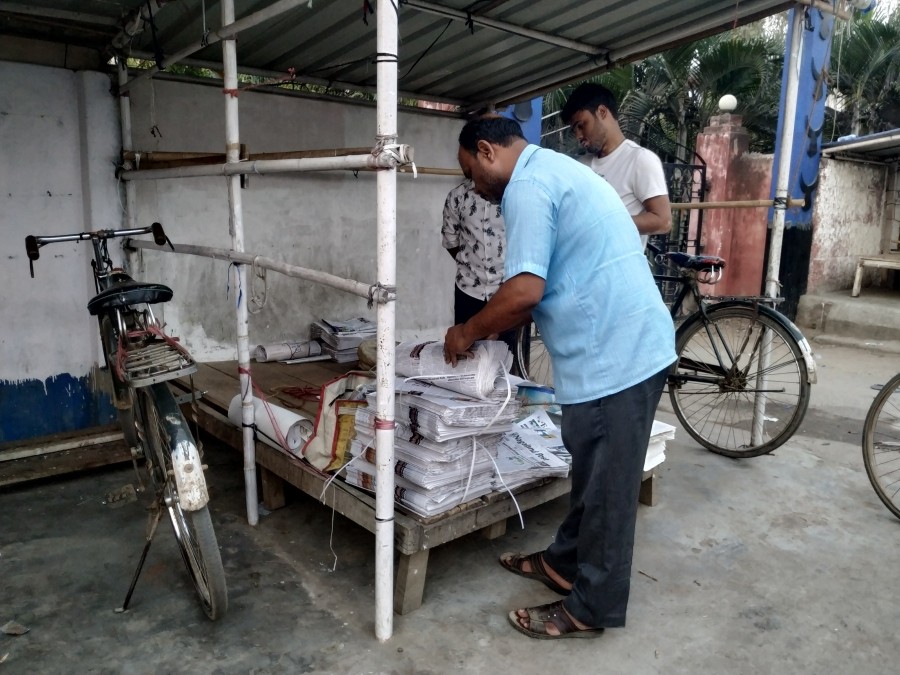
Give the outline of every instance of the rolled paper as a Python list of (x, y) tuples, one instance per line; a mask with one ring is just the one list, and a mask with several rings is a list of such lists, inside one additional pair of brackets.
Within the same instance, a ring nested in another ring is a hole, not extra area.
[[(303, 445), (313, 434), (313, 422), (306, 418), (292, 411), (254, 397), (253, 401), (255, 417), (255, 422), (260, 440), (276, 448), (281, 448), (278, 438), (278, 431), (284, 439), (290, 452), (299, 457)], [(242, 406), (241, 395), (237, 394), (231, 401), (228, 410), (228, 420), (238, 428), (242, 428)]]

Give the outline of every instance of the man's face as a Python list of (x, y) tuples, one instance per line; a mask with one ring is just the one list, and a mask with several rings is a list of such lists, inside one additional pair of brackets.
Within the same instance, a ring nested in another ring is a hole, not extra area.
[(497, 204), (501, 202), (509, 178), (503, 176), (494, 146), (481, 141), (476, 155), (461, 147), (458, 151), (458, 161), (465, 177), (473, 181), (476, 192), (491, 203)]
[(600, 153), (607, 139), (607, 132), (605, 126), (605, 117), (610, 114), (604, 106), (599, 106), (596, 111), (580, 110), (575, 112), (572, 116), (570, 127), (580, 145), (592, 153)]

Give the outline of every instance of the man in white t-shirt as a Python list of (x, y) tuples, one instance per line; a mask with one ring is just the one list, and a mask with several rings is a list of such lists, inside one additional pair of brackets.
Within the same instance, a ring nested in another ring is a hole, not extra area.
[(614, 96), (607, 88), (595, 83), (582, 83), (569, 97), (561, 112), (563, 122), (571, 127), (578, 141), (590, 153), (581, 160), (603, 178), (615, 189), (635, 223), (645, 247), (650, 234), (667, 234), (671, 228), (671, 214), (666, 181), (660, 160), (654, 153), (625, 138), (618, 124), (618, 106)]

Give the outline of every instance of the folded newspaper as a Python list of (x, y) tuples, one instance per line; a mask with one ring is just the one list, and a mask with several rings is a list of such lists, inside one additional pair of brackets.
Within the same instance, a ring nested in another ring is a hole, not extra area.
[(362, 341), (374, 336), (376, 332), (376, 324), (368, 319), (360, 317), (346, 320), (322, 319), (311, 324), (310, 333), (311, 339), (319, 339), (334, 352), (343, 352), (356, 349)]
[[(488, 424), (490, 430), (504, 430), (518, 415), (520, 403), (514, 399), (503, 401), (473, 399), (436, 385), (417, 380), (404, 382), (398, 380), (396, 387), (398, 393), (395, 411), (396, 419), (409, 426), (413, 432), (420, 434), (431, 440), (439, 442), (484, 433)], [(375, 408), (375, 392), (368, 395), (369, 409)]]
[[(507, 345), (500, 341), (478, 341), (471, 346), (472, 358), (461, 357), (455, 367), (444, 362), (443, 342), (427, 342), (407, 341), (396, 347), (395, 371), (401, 375), (432, 383), (444, 388), (478, 399), (505, 399), (509, 386), (506, 378), (512, 365), (512, 356)], [(516, 394), (515, 387), (512, 387), (512, 396)]]
[[(407, 424), (398, 420), (395, 423), (395, 439), (415, 446), (417, 454), (428, 461), (439, 462), (447, 462), (454, 461), (470, 453), (473, 448), (473, 442), (478, 444), (495, 453), (497, 443), (502, 435), (501, 431), (505, 426), (498, 426), (496, 433), (465, 436), (440, 442), (432, 440), (415, 431)], [(355, 426), (358, 437), (367, 443), (373, 442), (374, 434), (375, 409), (370, 407), (361, 407), (356, 410)], [(478, 432), (482, 432), (484, 428), (479, 428)]]

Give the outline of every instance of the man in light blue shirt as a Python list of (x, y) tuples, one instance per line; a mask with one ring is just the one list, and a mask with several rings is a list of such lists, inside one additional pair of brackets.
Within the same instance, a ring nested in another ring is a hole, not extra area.
[(669, 365), (675, 360), (673, 324), (650, 274), (633, 221), (615, 191), (589, 168), (558, 153), (527, 144), (518, 125), (501, 117), (470, 120), (461, 131), (458, 158), (464, 173), (484, 197), (500, 204), (508, 232), (504, 283), (483, 310), (464, 323), (449, 328), (445, 340), (445, 359), (452, 364), (479, 338), (522, 324), (532, 315), (551, 355), (557, 399), (563, 406), (562, 437), (572, 457), (572, 486), (569, 511), (549, 549), (528, 555), (504, 554), (499, 561), (506, 570), (541, 582), (568, 598), (548, 605), (511, 611), (508, 619), (516, 629), (534, 638), (590, 637), (625, 623), (639, 486), (653, 419)]

